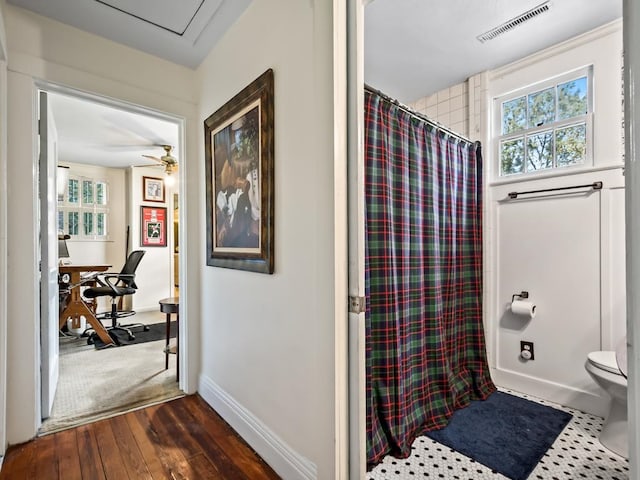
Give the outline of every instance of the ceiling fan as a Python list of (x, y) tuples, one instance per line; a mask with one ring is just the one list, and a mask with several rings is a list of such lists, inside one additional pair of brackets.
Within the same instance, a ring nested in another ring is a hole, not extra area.
[(158, 162), (164, 166), (165, 173), (169, 176), (176, 172), (178, 167), (177, 159), (171, 155), (171, 151), (173, 147), (170, 145), (162, 145), (163, 149), (165, 150), (165, 154), (159, 158), (151, 155), (142, 155), (143, 157), (151, 159)]

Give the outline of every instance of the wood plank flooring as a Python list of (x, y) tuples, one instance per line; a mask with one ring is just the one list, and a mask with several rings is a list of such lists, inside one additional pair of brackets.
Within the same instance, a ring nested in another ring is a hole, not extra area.
[(0, 480), (126, 480), (151, 479), (184, 480), (244, 480), (274, 480), (280, 478), (236, 433), (225, 421), (196, 394), (42, 437), (26, 443), (10, 447), (6, 455), (0, 474)]

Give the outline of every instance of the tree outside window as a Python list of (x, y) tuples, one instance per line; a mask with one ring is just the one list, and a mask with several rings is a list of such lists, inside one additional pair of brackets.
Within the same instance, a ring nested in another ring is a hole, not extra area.
[(587, 155), (589, 104), (589, 73), (567, 81), (556, 82), (552, 87), (538, 88), (534, 87), (516, 97), (502, 101), (498, 100), (501, 108), (499, 147), (499, 167), (501, 176), (529, 173), (549, 169), (566, 167), (585, 163)]

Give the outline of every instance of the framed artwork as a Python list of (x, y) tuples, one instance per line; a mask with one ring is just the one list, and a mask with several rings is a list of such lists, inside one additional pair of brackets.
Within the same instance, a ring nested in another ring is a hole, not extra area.
[(165, 247), (167, 244), (167, 209), (164, 207), (141, 206), (141, 211), (140, 216), (141, 222), (140, 226), (141, 234), (141, 247)]
[(213, 266), (273, 274), (274, 257), (274, 88), (273, 71), (269, 69), (204, 121), (205, 138), (207, 239), (207, 264)]
[(165, 197), (164, 182), (162, 178), (144, 176), (142, 177), (143, 185), (143, 201), (152, 202), (156, 202), (165, 203)]

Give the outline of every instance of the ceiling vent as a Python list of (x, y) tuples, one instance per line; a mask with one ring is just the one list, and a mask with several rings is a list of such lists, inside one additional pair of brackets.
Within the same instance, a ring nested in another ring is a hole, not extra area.
[(547, 1), (526, 12), (521, 14), (494, 28), (476, 37), (481, 43), (491, 40), (536, 17), (541, 14), (550, 10), (551, 2)]

